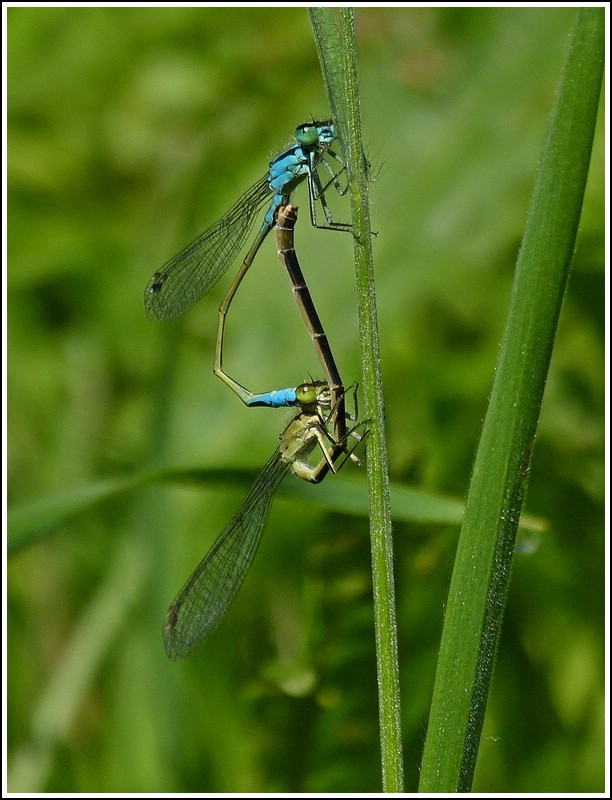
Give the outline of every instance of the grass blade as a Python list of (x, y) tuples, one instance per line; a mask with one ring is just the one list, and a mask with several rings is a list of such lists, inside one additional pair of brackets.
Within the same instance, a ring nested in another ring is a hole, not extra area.
[(603, 10), (586, 8), (579, 13), (552, 113), (517, 264), (509, 315), (492, 391), (474, 467), (449, 594), (421, 774), (420, 792), (468, 792), (471, 788), (493, 666), (501, 628), (517, 529), (526, 490), (529, 465), (560, 309), (567, 282), (587, 176), (600, 92), (603, 58)]

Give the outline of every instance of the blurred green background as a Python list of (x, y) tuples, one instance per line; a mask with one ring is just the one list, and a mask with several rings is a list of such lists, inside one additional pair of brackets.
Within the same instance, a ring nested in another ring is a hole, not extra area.
[[(259, 469), (273, 450), (288, 412), (246, 408), (211, 374), (217, 311), (228, 277), (185, 317), (165, 325), (146, 320), (141, 297), (152, 272), (217, 218), (260, 176), (300, 122), (329, 114), (306, 8), (10, 8), (8, 12), (8, 401), (9, 507), (51, 497), (104, 478), (137, 475), (152, 465)], [(11, 792), (373, 792), (381, 788), (367, 519), (333, 510), (334, 478), (295, 497), (288, 492), (291, 476), (279, 491), (258, 557), (232, 609), (196, 656), (179, 665), (166, 660), (160, 635), (164, 609), (238, 506), (249, 484), (158, 484), (99, 503), (9, 560), (8, 572), (8, 762)], [(376, 8), (355, 10), (365, 136), (374, 177), (371, 195), (390, 464), (393, 482), (459, 500), (465, 495), (507, 311), (513, 270), (549, 113), (575, 15), (575, 9)], [(603, 128), (599, 125), (574, 262), (551, 366), (531, 472), (527, 511), (549, 521), (535, 546), (517, 555), (474, 787), (483, 792), (590, 792), (603, 790), (604, 749), (604, 259)], [(407, 792), (416, 788), (457, 526), (411, 522), (394, 524)], [(230, 373), (255, 391), (294, 384), (320, 372), (269, 237), (231, 311), (226, 365)], [(297, 249), (345, 382), (360, 380), (351, 237), (309, 228), (303, 188)], [(351, 466), (335, 484), (365, 490), (365, 472)], [(326, 490), (332, 507), (317, 504), (317, 489)]]

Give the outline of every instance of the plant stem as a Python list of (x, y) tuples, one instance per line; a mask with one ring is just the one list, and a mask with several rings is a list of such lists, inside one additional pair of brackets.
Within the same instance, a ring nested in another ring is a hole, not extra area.
[(347, 163), (354, 231), (355, 261), (363, 377), (362, 391), (370, 430), (368, 441), (368, 470), (375, 632), (377, 660), (383, 791), (403, 792), (403, 770), (400, 707), (399, 674), (393, 564), (393, 548), (388, 470), (384, 422), (384, 409), (368, 196), (367, 162), (364, 156), (360, 110), (353, 13), (351, 9), (311, 8), (310, 13), (330, 103)]

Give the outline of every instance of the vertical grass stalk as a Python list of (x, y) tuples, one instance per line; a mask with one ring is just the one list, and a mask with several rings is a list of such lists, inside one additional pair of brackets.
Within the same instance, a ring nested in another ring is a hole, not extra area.
[(399, 673), (393, 566), (393, 549), (387, 457), (385, 440), (383, 395), (368, 197), (368, 165), (364, 156), (355, 43), (353, 14), (350, 8), (310, 8), (310, 14), (330, 104), (347, 164), (352, 210), (363, 383), (362, 390), (366, 417), (371, 421), (368, 443), (368, 472), (375, 634), (376, 642), (383, 791), (403, 792), (403, 768), (400, 711)]

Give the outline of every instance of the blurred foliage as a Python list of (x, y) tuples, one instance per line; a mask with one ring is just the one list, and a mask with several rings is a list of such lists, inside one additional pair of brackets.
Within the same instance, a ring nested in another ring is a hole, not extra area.
[[(157, 326), (143, 316), (142, 294), (151, 272), (224, 212), (260, 174), (300, 121), (328, 114), (307, 14), (298, 8), (37, 8), (8, 8), (8, 498), (13, 506), (62, 493), (94, 479), (120, 477), (156, 465), (258, 468), (272, 451), (286, 413), (244, 408), (211, 373), (217, 307), (227, 287), (226, 279), (180, 322)], [(317, 505), (279, 492), (259, 555), (231, 611), (198, 654), (182, 665), (165, 660), (160, 627), (168, 602), (239, 504), (245, 489), (221, 485), (148, 487), (107, 500), (12, 559), (8, 568), (8, 763), (11, 791), (84, 792), (289, 792), (378, 791), (380, 775), (367, 520)], [(393, 481), (463, 498), (491, 383), (531, 187), (574, 15), (573, 9), (372, 8), (356, 10), (364, 122), (374, 176), (372, 199), (389, 450)], [(590, 792), (603, 790), (604, 664), (604, 146), (599, 126), (573, 268), (551, 367), (531, 473), (527, 510), (550, 521), (536, 546), (517, 556), (474, 787), (485, 792)], [(457, 529), (452, 526), (396, 523), (396, 568), (407, 792), (415, 789)], [(230, 373), (255, 391), (294, 384), (319, 370), (269, 239), (232, 310), (226, 361)], [(350, 241), (343, 235), (311, 230), (303, 219), (296, 236), (301, 261), (345, 381), (360, 379)], [(349, 479), (362, 486), (365, 476), (353, 469)]]

